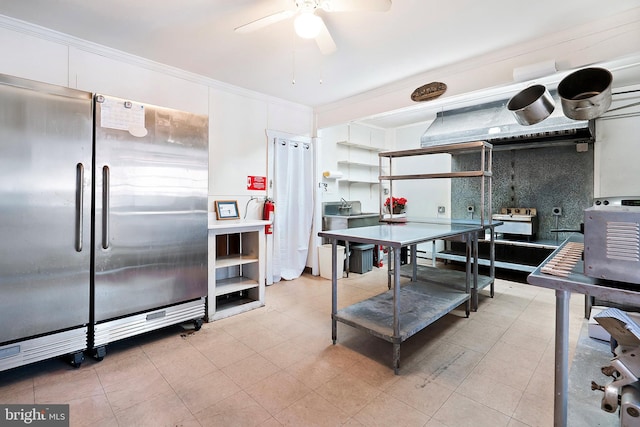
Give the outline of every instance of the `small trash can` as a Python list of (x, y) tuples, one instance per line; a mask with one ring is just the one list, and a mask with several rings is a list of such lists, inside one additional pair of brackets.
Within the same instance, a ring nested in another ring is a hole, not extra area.
[(362, 274), (371, 271), (373, 267), (373, 252), (374, 244), (354, 244), (350, 246), (351, 253), (349, 259), (349, 271)]
[[(318, 247), (320, 276), (326, 279), (332, 280), (332, 244), (325, 244)], [(337, 279), (341, 279), (343, 276), (344, 268), (345, 250), (345, 246), (337, 245)]]

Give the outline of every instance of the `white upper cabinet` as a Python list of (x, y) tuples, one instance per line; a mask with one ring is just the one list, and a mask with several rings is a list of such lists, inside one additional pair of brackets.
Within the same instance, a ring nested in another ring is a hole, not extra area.
[[(638, 135), (640, 135), (640, 106), (636, 106), (606, 113), (596, 121), (595, 167), (594, 197), (602, 197), (621, 196), (636, 197), (640, 196), (640, 169), (637, 164), (640, 157), (640, 144), (638, 144)], [(624, 95), (614, 95), (610, 110), (632, 104), (640, 101), (640, 92), (634, 92)], [(613, 92), (625, 92), (640, 89), (638, 85), (632, 87), (616, 88)]]

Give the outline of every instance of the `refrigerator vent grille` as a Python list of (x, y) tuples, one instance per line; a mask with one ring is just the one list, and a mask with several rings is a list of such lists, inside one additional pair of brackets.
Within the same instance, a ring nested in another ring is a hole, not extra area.
[[(111, 342), (134, 336), (143, 333), (184, 322), (205, 317), (205, 307), (204, 298), (201, 299), (165, 308), (161, 310), (156, 310), (102, 323), (96, 324), (94, 330), (94, 347), (105, 345)], [(156, 312), (164, 312), (163, 316), (155, 316)]]
[(0, 359), (0, 371), (52, 358), (85, 350), (87, 346), (88, 327), (79, 328), (51, 334), (36, 338), (24, 340), (19, 343), (11, 344), (0, 347), (0, 354), (4, 355)]

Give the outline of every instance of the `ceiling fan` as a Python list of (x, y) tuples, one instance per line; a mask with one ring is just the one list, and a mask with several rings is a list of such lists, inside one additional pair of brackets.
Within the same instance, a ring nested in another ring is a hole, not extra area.
[(315, 39), (320, 51), (324, 54), (333, 53), (336, 49), (336, 45), (321, 17), (315, 14), (319, 9), (325, 12), (377, 11), (383, 12), (390, 10), (392, 0), (292, 0), (291, 8), (271, 14), (235, 28), (237, 33), (248, 33), (297, 15), (294, 22), (296, 33), (303, 38)]

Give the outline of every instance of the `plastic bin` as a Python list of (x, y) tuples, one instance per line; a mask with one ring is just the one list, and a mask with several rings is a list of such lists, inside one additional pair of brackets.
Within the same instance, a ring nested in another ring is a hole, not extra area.
[(373, 267), (373, 252), (374, 244), (354, 244), (350, 246), (351, 253), (349, 259), (349, 271), (362, 274), (371, 271)]
[[(332, 244), (325, 244), (318, 247), (320, 276), (326, 279), (332, 280)], [(337, 278), (341, 280), (344, 270), (345, 248), (346, 247), (338, 245), (337, 248)]]

